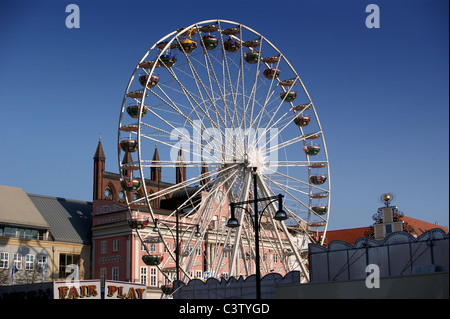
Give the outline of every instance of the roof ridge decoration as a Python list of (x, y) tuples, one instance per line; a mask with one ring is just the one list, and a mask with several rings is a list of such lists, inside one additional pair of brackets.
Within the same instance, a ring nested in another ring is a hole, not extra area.
[(383, 246), (400, 243), (416, 242), (430, 240), (442, 239), (449, 238), (449, 234), (439, 228), (435, 228), (427, 231), (422, 234), (416, 238), (416, 237), (405, 231), (394, 232), (390, 234), (381, 240), (377, 240), (372, 238), (366, 237), (361, 237), (356, 240), (353, 245), (347, 242), (339, 240), (334, 240), (326, 246), (314, 243), (310, 243), (309, 246), (310, 252), (330, 251), (334, 251), (346, 249), (351, 249), (367, 247), (376, 247)]
[[(221, 278), (221, 280), (211, 277), (206, 280), (194, 279), (186, 283), (181, 281), (174, 281), (173, 290), (179, 299), (197, 298), (203, 299), (207, 298), (254, 298), (255, 288), (254, 290), (256, 275), (253, 274), (245, 278), (241, 275), (239, 278), (231, 277), (229, 279)], [(300, 271), (291, 271), (284, 276), (278, 273), (271, 273), (267, 274), (261, 278), (261, 284), (265, 293), (267, 298), (274, 298), (274, 287), (279, 285), (296, 284), (300, 283), (301, 276)]]
[(353, 245), (339, 240), (333, 241), (326, 247), (315, 244), (309, 244), (309, 253), (308, 258), (309, 262), (311, 283), (356, 280), (363, 280), (367, 278), (367, 265), (378, 265), (380, 278), (418, 275), (442, 272), (448, 272), (448, 246), (449, 234), (438, 227), (427, 231), (416, 238), (407, 232), (403, 231), (392, 233), (382, 240), (377, 240), (365, 237), (358, 238)]

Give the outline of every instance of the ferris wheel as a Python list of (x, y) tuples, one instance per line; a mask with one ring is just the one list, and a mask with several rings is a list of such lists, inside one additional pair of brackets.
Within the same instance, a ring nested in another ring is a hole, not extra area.
[[(244, 252), (244, 245), (252, 246), (253, 236), (252, 206), (235, 211), (241, 227), (227, 228), (226, 221), (230, 218), (229, 203), (250, 201), (256, 194), (258, 198), (269, 198), (279, 194), (283, 194), (283, 207), (289, 218), (281, 223), (272, 218), (278, 208), (276, 203), (260, 201), (258, 210), (266, 212), (260, 216), (260, 241), (281, 255), (286, 271), (298, 269), (308, 278), (305, 255), (308, 242), (323, 243), (330, 213), (330, 172), (326, 145), (321, 125), (313, 103), (300, 77), (284, 55), (265, 36), (242, 24), (225, 20), (206, 20), (174, 31), (161, 38), (146, 52), (135, 68), (127, 86), (121, 109), (118, 134), (119, 143), (118, 156), (122, 182), (127, 193), (126, 201), (131, 213), (140, 209), (149, 212), (151, 217), (149, 225), (173, 221), (176, 216), (185, 227), (183, 237), (193, 245), (180, 254), (180, 267), (188, 279), (197, 259), (202, 258), (195, 250), (207, 241), (214, 246), (210, 253), (208, 271), (215, 277), (223, 265), (224, 251), (233, 256), (227, 270), (230, 276), (248, 271), (248, 267), (239, 265), (237, 256)], [(159, 183), (156, 191), (148, 192), (145, 186), (154, 178), (153, 173), (157, 169), (162, 173), (164, 182)], [(155, 235), (142, 227), (138, 227), (141, 241)], [(267, 273), (271, 270), (263, 263), (262, 267)], [(177, 258), (169, 248), (171, 258)], [(252, 187), (255, 180), (258, 188)]]

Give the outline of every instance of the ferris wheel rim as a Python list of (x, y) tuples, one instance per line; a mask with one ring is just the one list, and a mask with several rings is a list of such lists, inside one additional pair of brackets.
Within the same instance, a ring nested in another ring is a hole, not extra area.
[[(182, 30), (189, 30), (195, 27), (198, 31), (200, 25), (213, 24), (219, 24), (219, 30), (223, 31), (220, 27), (220, 23), (239, 26), (239, 28), (244, 28), (260, 37), (261, 42), (264, 41), (279, 53), (280, 59), (283, 58), (285, 62), (295, 74), (297, 82), (301, 84), (303, 90), (307, 96), (319, 129), (324, 152), (327, 172), (327, 185), (328, 189), (322, 188), (316, 188), (327, 193), (328, 195), (327, 203), (328, 211), (325, 216), (325, 221), (324, 234), (328, 225), (331, 187), (330, 186), (330, 170), (326, 145), (321, 124), (313, 103), (306, 88), (295, 70), (284, 55), (269, 41), (259, 33), (252, 29), (242, 24), (228, 20), (212, 19), (195, 23)], [(140, 64), (144, 62), (147, 57), (156, 47), (159, 43), (170, 38), (165, 47), (161, 51), (155, 61), (159, 59), (165, 50), (169, 47), (171, 42), (178, 38), (180, 31), (173, 31), (162, 38), (151, 47), (141, 59), (137, 65), (130, 79), (123, 98), (121, 114), (119, 121), (119, 131), (118, 138), (120, 141), (121, 135), (122, 117), (124, 113), (125, 105), (127, 97), (127, 93), (129, 93), (130, 87), (136, 75), (140, 68)], [(145, 176), (143, 169), (151, 166), (151, 164), (145, 164), (145, 159), (142, 158), (141, 149), (141, 131), (143, 123), (142, 120), (142, 111), (144, 104), (146, 91), (152, 91), (143, 86), (143, 95), (140, 104), (137, 132), (138, 144), (138, 163), (140, 175), (143, 185), (145, 185)], [(144, 196), (151, 216), (154, 221), (155, 217), (150, 201), (151, 196), (149, 196), (145, 187), (143, 187)], [(121, 150), (119, 145), (118, 150), (119, 169), (123, 167), (121, 163)], [(310, 156), (307, 155), (303, 165), (307, 166), (314, 161), (310, 160)], [(158, 63), (154, 63), (149, 72), (150, 77), (154, 73)], [(176, 167), (176, 161), (167, 161), (167, 167)], [(289, 163), (285, 160), (285, 164), (294, 166), (300, 162)], [(305, 205), (311, 212), (311, 202)], [(222, 32), (220, 32), (222, 49), (223, 51), (223, 43)], [(282, 87), (284, 92), (291, 92), (292, 85), (287, 91)], [(311, 175), (311, 170), (308, 166), (308, 174)], [(202, 164), (198, 162), (193, 164), (198, 166)], [(240, 34), (242, 38), (242, 29)], [(302, 141), (305, 143), (306, 138)], [(221, 164), (218, 161), (217, 165)]]

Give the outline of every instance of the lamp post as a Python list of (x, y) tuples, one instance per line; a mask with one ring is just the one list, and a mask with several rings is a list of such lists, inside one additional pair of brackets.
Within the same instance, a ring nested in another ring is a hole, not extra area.
[(285, 211), (282, 210), (282, 199), (284, 196), (280, 194), (276, 196), (269, 197), (257, 199), (257, 177), (255, 172), (254, 175), (254, 199), (242, 202), (230, 203), (231, 216), (227, 223), (227, 227), (232, 228), (236, 228), (240, 226), (239, 222), (235, 216), (235, 208), (239, 207), (243, 209), (251, 215), (251, 214), (243, 205), (254, 203), (254, 221), (253, 225), (255, 232), (255, 260), (256, 274), (256, 299), (259, 300), (261, 299), (261, 282), (260, 263), (259, 240), (259, 233), (258, 206), (258, 202), (266, 201), (270, 201), (264, 208), (261, 212), (261, 216), (269, 205), (278, 200), (279, 207), (274, 217), (275, 220), (282, 221), (287, 219), (288, 217)]
[[(179, 224), (180, 226), (179, 217), (180, 211), (177, 209), (175, 212), (176, 219), (175, 224), (176, 228), (176, 232), (175, 237), (171, 229), (165, 224), (169, 222), (167, 220), (165, 223), (159, 222), (161, 224), (165, 226), (170, 232), (172, 236), (175, 240), (175, 253), (176, 273), (176, 280), (179, 281), (180, 279), (179, 272), (180, 274), (180, 264), (179, 255), (180, 257), (179, 248), (179, 242), (180, 244), (179, 235)], [(197, 224), (182, 223), (180, 224), (191, 226), (195, 226), (196, 228), (196, 236), (200, 238), (201, 235), (199, 231), (199, 225)], [(158, 223), (158, 219), (155, 218), (153, 231), (155, 232), (159, 232)]]

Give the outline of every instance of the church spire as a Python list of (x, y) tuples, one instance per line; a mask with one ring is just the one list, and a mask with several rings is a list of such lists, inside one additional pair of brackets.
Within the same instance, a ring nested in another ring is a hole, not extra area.
[(206, 163), (207, 162), (203, 162), (202, 164), (201, 173), (202, 179), (201, 177), (200, 184), (203, 186), (208, 184), (210, 180), (209, 172), (208, 167)]
[(106, 158), (103, 149), (101, 141), (101, 137), (99, 137), (99, 140), (97, 148), (93, 159), (96, 160), (103, 160), (103, 162)]
[(100, 199), (102, 199), (103, 189), (103, 174), (105, 170), (105, 161), (106, 157), (104, 153), (101, 141), (101, 137), (99, 137), (99, 140), (96, 151), (93, 158), (94, 160), (94, 170), (93, 193), (93, 200)]
[(176, 184), (182, 183), (186, 181), (186, 174), (185, 159), (182, 147), (180, 142), (180, 148), (178, 152), (176, 170)]
[(161, 183), (161, 168), (160, 159), (157, 147), (157, 145), (155, 145), (155, 149), (154, 154), (152, 159), (151, 176), (151, 180), (159, 183), (160, 181)]

